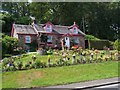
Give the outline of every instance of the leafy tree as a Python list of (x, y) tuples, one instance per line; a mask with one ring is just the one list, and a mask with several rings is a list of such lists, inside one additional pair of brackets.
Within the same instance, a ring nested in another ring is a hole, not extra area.
[[(2, 9), (10, 14), (11, 15), (6, 18), (3, 18), (3, 20), (2, 24), (4, 25), (2, 29), (4, 31), (9, 32), (11, 31), (11, 27), (13, 22), (23, 24), (30, 24), (29, 16), (34, 16), (36, 19), (38, 23), (45, 23), (48, 21), (54, 22), (52, 23), (54, 24), (67, 25), (72, 25), (74, 21), (80, 26), (79, 28), (87, 34), (88, 34), (92, 35), (101, 39), (108, 39), (113, 41), (117, 39), (118, 37), (118, 32), (120, 28), (119, 26), (120, 22), (119, 23), (120, 19), (119, 17), (120, 15), (120, 2), (111, 3), (111, 2), (106, 3), (102, 2), (94, 2), (96, 3), (91, 2), (87, 3), (81, 2), (78, 3), (74, 2), (40, 2), (38, 3), (34, 2), (30, 3), (26, 2), (3, 2), (2, 7)], [(84, 31), (83, 29), (84, 26)]]
[(3, 13), (1, 14), (0, 15), (1, 16), (0, 20), (2, 23), (1, 22), (2, 26), (2, 31), (6, 33), (9, 32), (10, 32), (10, 31), (12, 27), (12, 23), (14, 20), (12, 16), (8, 13)]
[(40, 36), (41, 42), (42, 42), (46, 43), (48, 38), (47, 39), (47, 35), (43, 34)]
[(16, 48), (18, 44), (18, 40), (15, 38), (9, 37), (11, 36), (3, 35), (2, 38), (2, 55), (4, 56), (6, 54), (12, 54), (14, 50), (14, 48)]
[(120, 40), (118, 39), (114, 42), (114, 46), (116, 50), (120, 51)]
[(86, 34), (85, 39), (90, 40), (101, 40), (91, 35), (87, 35)]

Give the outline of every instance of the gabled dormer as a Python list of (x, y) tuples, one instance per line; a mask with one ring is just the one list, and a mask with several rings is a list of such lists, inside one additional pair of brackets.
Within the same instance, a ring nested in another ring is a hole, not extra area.
[(48, 23), (45, 23), (43, 27), (46, 32), (51, 33), (52, 32), (53, 24), (50, 22), (46, 22)]
[(73, 34), (78, 34), (78, 28), (77, 27), (73, 27), (72, 30)]
[(78, 34), (78, 27), (79, 27), (76, 23), (75, 21), (74, 24), (71, 26), (69, 28), (73, 35), (74, 34)]

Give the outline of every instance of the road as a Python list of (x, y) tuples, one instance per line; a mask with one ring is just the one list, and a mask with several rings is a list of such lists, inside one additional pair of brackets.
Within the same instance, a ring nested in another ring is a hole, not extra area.
[(74, 89), (73, 90), (83, 89), (86, 90), (104, 90), (102, 89), (107, 90), (120, 90), (120, 83), (116, 83), (118, 84), (105, 85), (100, 86), (92, 87), (85, 88), (77, 87)]
[(77, 89), (75, 90), (80, 89), (89, 89), (87, 90), (92, 89), (105, 88), (118, 88), (118, 84), (116, 83), (119, 83), (120, 84), (119, 80), (120, 78), (117, 77), (115, 78), (104, 79), (98, 80), (88, 81), (84, 82), (76, 83), (65, 85), (52, 86), (46, 87), (44, 88), (57, 88), (57, 89), (61, 88), (65, 90), (69, 90), (72, 89), (74, 90)]
[(120, 84), (111, 84), (113, 85), (108, 85), (97, 87), (95, 88), (118, 88), (119, 87), (120, 89)]

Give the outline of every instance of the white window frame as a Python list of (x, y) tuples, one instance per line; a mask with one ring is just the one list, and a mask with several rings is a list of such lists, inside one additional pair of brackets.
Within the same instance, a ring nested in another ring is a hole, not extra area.
[(48, 37), (47, 42), (52, 42), (53, 36), (46, 36)]
[(25, 36), (25, 43), (31, 43), (31, 36)]

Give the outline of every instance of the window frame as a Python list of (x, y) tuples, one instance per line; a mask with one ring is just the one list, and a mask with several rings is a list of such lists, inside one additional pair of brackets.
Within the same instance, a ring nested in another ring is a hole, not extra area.
[[(31, 36), (27, 35), (25, 37), (25, 43), (31, 43)], [(29, 38), (29, 39), (28, 40), (28, 38)]]
[(51, 25), (46, 25), (46, 32), (51, 32)]
[(73, 32), (74, 34), (78, 34), (78, 32), (77, 27), (73, 27)]

